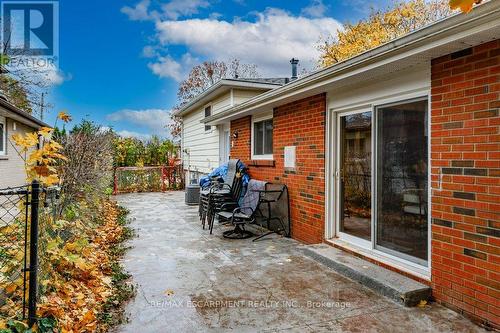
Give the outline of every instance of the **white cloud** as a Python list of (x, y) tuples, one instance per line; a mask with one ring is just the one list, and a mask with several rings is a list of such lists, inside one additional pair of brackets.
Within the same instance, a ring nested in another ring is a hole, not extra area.
[(152, 138), (150, 134), (141, 133), (133, 131), (124, 130), (116, 132), (118, 135), (124, 138), (136, 138), (143, 141), (146, 141)]
[(133, 7), (125, 6), (121, 8), (121, 12), (125, 14), (129, 17), (130, 20), (137, 21), (143, 21), (152, 19), (152, 17), (150, 13), (149, 12), (149, 7), (152, 1), (148, 0), (142, 0)]
[(314, 17), (323, 17), (328, 8), (323, 2), (322, 0), (312, 0), (310, 4), (306, 7), (301, 10), (301, 14), (305, 16)]
[(146, 58), (152, 58), (158, 55), (157, 51), (155, 47), (151, 45), (148, 45), (144, 47), (142, 52), (142, 56)]
[[(175, 45), (184, 45), (190, 54), (213, 59), (224, 60), (235, 57), (245, 62), (256, 64), (259, 68), (263, 75), (290, 75), (290, 65), (288, 60), (294, 57), (301, 60), (301, 64), (310, 67), (314, 64), (319, 55), (315, 47), (320, 36), (326, 36), (335, 32), (343, 26), (339, 22), (331, 18), (309, 18), (301, 16), (294, 16), (284, 11), (276, 9), (268, 9), (262, 13), (257, 13), (256, 21), (249, 21), (235, 20), (231, 22), (213, 19), (191, 19), (176, 21), (157, 21), (156, 25), (159, 41), (162, 46)], [(172, 77), (177, 79), (186, 71), (181, 69), (182, 65), (170, 57), (161, 57), (156, 66), (150, 66), (154, 73), (163, 77)]]
[(66, 81), (68, 81), (72, 79), (72, 75), (70, 74), (66, 74), (60, 70), (59, 70), (55, 68), (52, 69), (47, 71), (43, 74), (45, 77), (50, 86), (56, 86), (60, 85)]
[(165, 56), (163, 57), (159, 57), (155, 63), (149, 63), (148, 66), (152, 71), (155, 74), (162, 78), (172, 78), (177, 81), (181, 81), (183, 77), (182, 76), (182, 67), (180, 63), (176, 61), (170, 56)]
[(200, 8), (206, 8), (210, 6), (209, 2), (205, 0), (173, 0), (161, 6), (163, 11), (164, 17), (171, 19), (176, 20), (180, 17), (185, 16), (190, 16), (198, 13)]
[(148, 129), (151, 134), (156, 134), (166, 136), (168, 131), (165, 127), (170, 123), (170, 110), (160, 109), (151, 109), (137, 110), (125, 109), (106, 115), (106, 120), (113, 122), (125, 122), (131, 125), (139, 126)]
[(191, 68), (198, 60), (194, 58), (188, 53), (185, 53), (179, 61), (174, 60), (171, 56), (162, 56), (158, 57), (156, 62), (147, 64), (154, 74), (155, 74), (162, 78), (171, 78), (179, 82), (184, 79), (187, 73)]
[(151, 0), (142, 0), (132, 7), (127, 6), (121, 7), (121, 12), (127, 15), (131, 21), (143, 21), (163, 19), (176, 20), (181, 17), (191, 16), (199, 13), (199, 9), (208, 8), (211, 4), (206, 0), (172, 0), (166, 3), (162, 4), (158, 10), (151, 8)]

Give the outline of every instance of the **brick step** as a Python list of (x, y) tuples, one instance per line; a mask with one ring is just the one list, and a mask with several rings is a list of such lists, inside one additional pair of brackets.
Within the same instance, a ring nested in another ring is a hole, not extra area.
[(341, 274), (395, 301), (396, 302), (408, 307), (415, 306), (422, 300), (428, 300), (431, 295), (431, 288), (426, 285), (387, 269), (357, 257), (351, 254), (331, 246), (325, 244), (303, 245), (301, 249), (305, 255), (323, 264)]

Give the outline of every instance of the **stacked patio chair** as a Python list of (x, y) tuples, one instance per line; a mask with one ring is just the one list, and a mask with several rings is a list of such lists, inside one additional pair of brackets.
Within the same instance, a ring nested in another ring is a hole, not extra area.
[(200, 192), (199, 207), (199, 213), (203, 228), (204, 229), (207, 221), (211, 223), (213, 212), (213, 208), (211, 205), (217, 202), (225, 200), (232, 200), (236, 197), (238, 198), (241, 193), (242, 186), (241, 171), (238, 167), (240, 160), (234, 159), (228, 162), (228, 169), (226, 175), (222, 177), (222, 182), (215, 178), (208, 183), (204, 184)]

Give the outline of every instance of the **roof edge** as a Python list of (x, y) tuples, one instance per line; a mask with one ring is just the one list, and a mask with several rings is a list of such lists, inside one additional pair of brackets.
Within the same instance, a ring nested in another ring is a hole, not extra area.
[(381, 58), (389, 56), (402, 48), (408, 48), (421, 42), (435, 37), (441, 35), (445, 38), (449, 31), (464, 25), (469, 25), (488, 16), (495, 18), (500, 12), (500, 1), (490, 1), (475, 7), (473, 11), (467, 14), (459, 13), (433, 23), (429, 25), (374, 48), (366, 51), (356, 56), (314, 72), (279, 88), (254, 97), (243, 103), (222, 112), (203, 119), (201, 122), (205, 123), (209, 123), (222, 120), (235, 114), (239, 114), (249, 108), (272, 102), (276, 99), (287, 97), (287, 94), (294, 90), (305, 89), (309, 86), (330, 78), (338, 73), (347, 72), (352, 68), (362, 66), (367, 62), (379, 62)]
[[(51, 126), (37, 118), (27, 112), (22, 110), (11, 103), (10, 102), (0, 98), (0, 106), (5, 108), (6, 110), (11, 112), (33, 124), (37, 125), (40, 127), (47, 127), (51, 128), (53, 126)], [(27, 123), (27, 125), (31, 126), (31, 124)]]
[(192, 108), (197, 104), (201, 102), (209, 95), (215, 92), (220, 88), (227, 86), (228, 87), (243, 88), (272, 89), (283, 86), (278, 83), (267, 83), (252, 81), (242, 81), (235, 79), (221, 79), (216, 83), (194, 98), (187, 103), (181, 108), (173, 112), (172, 115), (177, 116), (181, 116), (186, 113), (192, 111)]

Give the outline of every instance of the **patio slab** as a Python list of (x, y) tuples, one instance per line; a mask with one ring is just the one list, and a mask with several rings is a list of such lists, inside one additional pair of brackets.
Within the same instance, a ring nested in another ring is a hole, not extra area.
[(304, 246), (303, 251), (306, 255), (322, 263), (336, 271), (372, 289), (377, 292), (394, 300), (406, 306), (415, 306), (421, 301), (427, 301), (431, 296), (431, 288), (428, 286), (400, 274), (396, 273), (378, 265), (374, 264), (326, 244), (313, 244), (315, 245)]
[(226, 228), (216, 224), (213, 235), (202, 229), (197, 217), (197, 207), (185, 206), (183, 192), (133, 194), (117, 196), (119, 203), (130, 210), (131, 224), (138, 236), (130, 241), (131, 248), (122, 260), (138, 288), (137, 296), (126, 306), (129, 322), (117, 328), (117, 332), (397, 332), (485, 332), (463, 316), (434, 303), (421, 308), (407, 308), (338, 273), (305, 255), (296, 241), (274, 235), (257, 242), (249, 240), (226, 240), (221, 235)]

